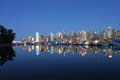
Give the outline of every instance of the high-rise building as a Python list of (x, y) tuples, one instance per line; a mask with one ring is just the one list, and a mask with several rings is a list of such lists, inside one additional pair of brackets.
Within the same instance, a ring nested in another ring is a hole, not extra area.
[(63, 38), (63, 34), (60, 32), (58, 32), (57, 35), (58, 38)]
[(36, 32), (36, 42), (40, 42), (40, 37), (39, 32)]
[(81, 41), (86, 41), (87, 39), (87, 32), (83, 31), (81, 31), (80, 34)]
[(106, 28), (105, 32), (107, 38), (112, 38), (112, 28), (111, 27), (107, 27), (107, 30)]
[(50, 33), (49, 39), (51, 42), (54, 41), (54, 34), (52, 33)]
[(90, 42), (94, 37), (94, 32), (88, 32), (87, 34), (88, 36), (87, 37)]
[(32, 36), (28, 36), (27, 41), (28, 42), (32, 42)]

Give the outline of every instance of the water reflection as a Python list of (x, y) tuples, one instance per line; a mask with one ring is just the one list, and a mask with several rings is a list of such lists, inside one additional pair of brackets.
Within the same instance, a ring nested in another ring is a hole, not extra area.
[(112, 58), (112, 55), (115, 54), (119, 54), (120, 52), (120, 46), (113, 46), (115, 47), (110, 46), (104, 47), (106, 46), (102, 47), (104, 46), (44, 46), (46, 45), (42, 46), (38, 46), (31, 45), (27, 46), (20, 46), (30, 52), (34, 50), (36, 51), (36, 55), (39, 55), (41, 51), (42, 52), (49, 52), (50, 54), (59, 53), (57, 54), (62, 54), (64, 56), (69, 53), (75, 54), (79, 54), (83, 56), (87, 55), (88, 54), (93, 54), (102, 53), (109, 57), (110, 58)]
[(0, 46), (0, 65), (2, 65), (6, 63), (8, 61), (12, 61), (15, 56), (16, 56), (15, 53), (15, 52), (11, 46)]
[[(119, 70), (120, 64), (120, 57), (116, 57), (108, 60), (106, 57), (102, 57), (105, 55), (111, 58), (114, 54), (119, 54), (120, 52), (120, 47), (105, 47), (89, 46), (85, 47), (81, 46), (32, 46), (34, 45), (26, 46), (21, 46), (23, 45), (19, 46), (25, 49), (25, 50), (23, 50), (22, 49), (18, 47), (14, 47), (15, 50), (17, 55), (16, 59), (14, 60), (14, 64), (7, 64), (1, 69), (0, 74), (0, 79), (3, 80), (7, 80), (11, 79), (12, 80), (16, 80), (19, 78), (22, 80), (37, 80), (35, 79), (44, 80), (62, 80), (66, 79), (75, 80), (90, 80), (88, 79), (97, 80), (101, 80), (99, 79), (108, 80), (106, 79), (114, 80), (118, 78), (119, 78), (120, 72), (120, 68)], [(4, 63), (9, 60), (13, 59), (15, 57), (15, 53), (12, 47), (1, 47), (0, 50), (3, 53), (0, 53), (1, 58), (0, 61), (4, 61)], [(98, 58), (99, 57), (94, 56), (94, 54), (104, 54)], [(42, 56), (35, 56), (34, 54), (34, 51), (36, 51), (36, 55), (40, 55)], [(84, 57), (79, 57), (82, 56), (88, 56), (86, 55), (90, 55), (92, 56)], [(76, 55), (77, 53), (77, 57), (72, 55)], [(29, 55), (29, 52), (33, 54), (31, 54)], [(52, 56), (50, 55), (49, 57), (49, 54), (52, 54)], [(30, 52), (24, 51), (27, 50)], [(48, 55), (43, 55), (43, 54), (47, 54)], [(70, 54), (70, 56), (66, 55), (69, 54)], [(57, 56), (60, 55), (62, 56)]]

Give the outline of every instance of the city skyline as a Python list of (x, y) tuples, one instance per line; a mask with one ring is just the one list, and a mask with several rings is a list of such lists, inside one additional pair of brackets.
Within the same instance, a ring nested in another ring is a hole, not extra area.
[(81, 45), (86, 46), (84, 45), (95, 46), (107, 46), (105, 45), (112, 46), (119, 46), (120, 32), (120, 30), (113, 29), (112, 27), (107, 27), (107, 28), (100, 32), (100, 33), (93, 31), (92, 32), (84, 31), (83, 30), (78, 32), (70, 32), (72, 33), (65, 32), (61, 33), (63, 32), (58, 32), (54, 34), (55, 33), (50, 33), (47, 35), (42, 35), (41, 33), (37, 32), (36, 33), (34, 36), (30, 35), (26, 36), (28, 37), (23, 37), (22, 39), (12, 42), (17, 45), (51, 45), (49, 46), (54, 45)]
[(120, 1), (118, 0), (95, 0), (90, 0), (92, 1), (86, 0), (62, 0), (58, 1), (54, 0), (43, 0), (45, 1), (37, 0), (19, 0), (21, 1), (15, 0), (10, 0), (12, 1), (6, 0), (2, 0), (0, 1), (1, 5), (0, 10), (1, 11), (0, 20), (0, 24), (5, 26), (6, 28), (10, 28), (14, 30), (15, 31), (17, 35), (16, 39), (20, 39), (25, 36), (34, 34), (37, 31), (43, 33), (43, 35), (45, 35), (51, 32), (55, 33), (60, 32), (64, 32), (62, 31), (69, 32), (73, 32), (71, 31), (77, 32), (81, 30), (92, 31), (94, 31), (99, 32), (105, 28), (105, 27), (110, 26), (116, 29), (118, 29), (120, 25), (119, 23), (120, 19), (119, 16), (120, 12), (119, 10), (120, 4), (119, 6)]

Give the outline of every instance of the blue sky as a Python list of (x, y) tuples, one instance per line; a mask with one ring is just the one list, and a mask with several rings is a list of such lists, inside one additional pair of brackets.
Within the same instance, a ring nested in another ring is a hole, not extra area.
[(120, 0), (0, 0), (0, 24), (5, 26), (7, 28), (12, 28), (17, 34), (17, 39), (19, 39), (28, 35), (35, 35), (36, 30), (37, 31), (43, 34), (47, 34), (51, 32), (54, 32), (52, 33), (67, 31), (65, 32), (79, 31), (83, 30), (90, 31), (99, 31), (102, 29), (103, 29), (108, 26), (112, 26), (114, 28), (119, 28), (120, 26)]

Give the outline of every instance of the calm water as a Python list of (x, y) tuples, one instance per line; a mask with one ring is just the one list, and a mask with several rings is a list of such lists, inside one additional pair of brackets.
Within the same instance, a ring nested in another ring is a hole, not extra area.
[(116, 80), (114, 79), (120, 80), (120, 54), (119, 48), (100, 48), (102, 49), (96, 48), (92, 48), (72, 47), (59, 47), (35, 46), (30, 46), (26, 47), (13, 47), (13, 50), (12, 47), (0, 47), (0, 80), (24, 80), (67, 80), (81, 80), (79, 79), (85, 80), (89, 80), (93, 79), (94, 80), (103, 79)]

